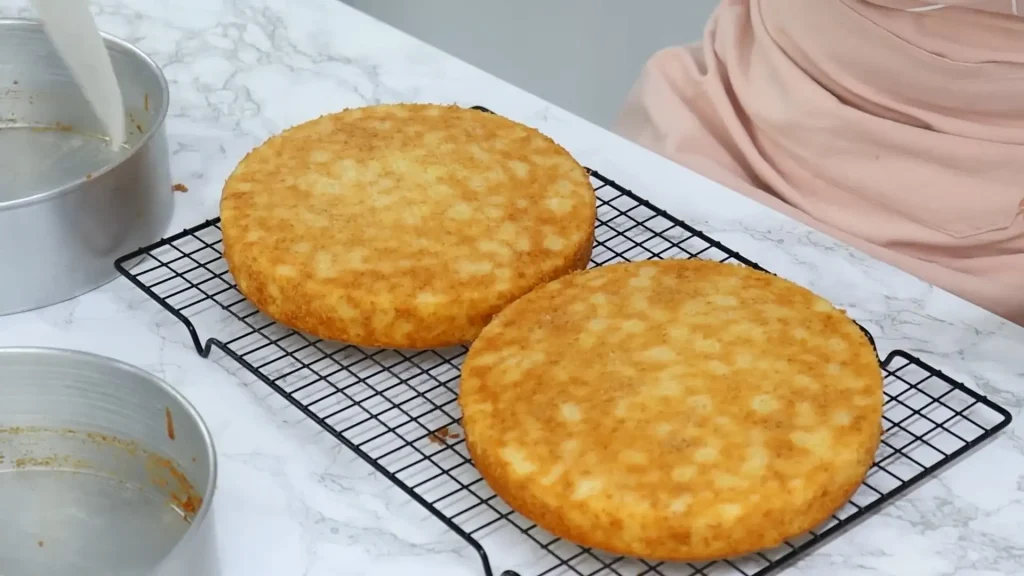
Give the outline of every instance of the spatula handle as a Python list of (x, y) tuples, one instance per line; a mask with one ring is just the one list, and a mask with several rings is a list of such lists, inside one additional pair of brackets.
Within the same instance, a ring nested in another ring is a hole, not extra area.
[(100, 34), (90, 9), (88, 0), (31, 0), (47, 34), (107, 132), (112, 147), (117, 148), (123, 145), (126, 136), (123, 98), (104, 42)]

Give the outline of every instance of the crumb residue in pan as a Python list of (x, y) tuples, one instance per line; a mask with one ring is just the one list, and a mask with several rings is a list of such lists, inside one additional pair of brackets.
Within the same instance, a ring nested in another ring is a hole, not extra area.
[(191, 523), (195, 515), (202, 506), (203, 500), (189, 481), (173, 462), (165, 458), (151, 454), (149, 454), (146, 463), (151, 481), (155, 486), (168, 493), (172, 504), (182, 515), (185, 520)]
[(173, 441), (176, 439), (174, 424), (172, 413), (169, 407), (165, 407), (165, 412), (166, 432), (169, 439)]
[(187, 186), (181, 183), (175, 183), (172, 187), (172, 192), (188, 192), (188, 189), (189, 190)]
[(14, 469), (41, 468), (54, 468), (78, 470), (90, 470), (93, 466), (87, 461), (82, 459), (64, 455), (53, 455), (42, 457), (24, 457), (14, 459)]
[(73, 126), (63, 123), (57, 122), (51, 125), (39, 126), (35, 126), (31, 127), (32, 130), (38, 132), (46, 132), (50, 131), (65, 132), (74, 132), (75, 130)]
[(144, 110), (147, 112), (151, 111), (150, 110), (150, 103), (148, 93), (144, 93), (143, 106)]
[[(180, 513), (185, 521), (191, 523), (195, 515), (202, 508), (203, 498), (176, 464), (167, 458), (153, 453), (140, 446), (137, 442), (98, 432), (85, 432), (68, 429), (53, 429), (38, 427), (0, 427), (0, 435), (43, 434), (54, 434), (85, 440), (99, 446), (113, 448), (132, 458), (137, 458), (147, 481), (168, 498), (170, 506)], [(28, 455), (8, 460), (16, 469), (64, 469), (88, 471), (93, 470), (104, 471), (103, 467), (91, 461), (62, 454), (40, 456)], [(175, 436), (174, 426), (170, 410), (165, 409), (168, 436), (173, 440)], [(4, 462), (4, 457), (0, 455), (0, 463)]]
[[(140, 447), (138, 443), (134, 441), (125, 440), (114, 436), (96, 432), (86, 432), (85, 436), (94, 442), (107, 445), (121, 449), (131, 455), (135, 455), (140, 452), (145, 453), (146, 451)], [(66, 431), (69, 433), (76, 434), (76, 431)]]
[(130, 124), (135, 127), (139, 135), (144, 134), (144, 129), (142, 125), (134, 116), (130, 111), (128, 114), (128, 119)]
[(44, 547), (45, 544), (43, 540), (39, 540), (37, 543), (37, 546), (41, 548)]

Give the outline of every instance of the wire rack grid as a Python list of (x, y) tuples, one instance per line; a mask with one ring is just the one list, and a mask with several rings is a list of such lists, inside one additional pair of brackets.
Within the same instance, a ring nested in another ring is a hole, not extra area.
[[(259, 313), (237, 290), (222, 255), (219, 219), (213, 219), (122, 257), (115, 264), (121, 274), (180, 321), (188, 331), (197, 351), (206, 358), (216, 348), (231, 358), (408, 495), (477, 552), (485, 576), (495, 575), (489, 553), (508, 544), (533, 551), (527, 570), (537, 575), (694, 576), (766, 576), (779, 570), (961, 456), (1010, 424), (1009, 412), (906, 352), (894, 351), (881, 363), (885, 376), (884, 437), (874, 465), (851, 501), (820, 527), (773, 550), (741, 558), (700, 564), (666, 564), (606, 555), (553, 537), (509, 508), (491, 491), (473, 467), (465, 443), (456, 402), (460, 367), (466, 348), (424, 351), (372, 350), (318, 340), (278, 325)], [(592, 265), (656, 258), (701, 258), (761, 267), (595, 171), (589, 171), (599, 200)], [(210, 312), (219, 319), (211, 325), (218, 337), (202, 340), (196, 324)], [(519, 572), (505, 570), (503, 576), (519, 576)]]

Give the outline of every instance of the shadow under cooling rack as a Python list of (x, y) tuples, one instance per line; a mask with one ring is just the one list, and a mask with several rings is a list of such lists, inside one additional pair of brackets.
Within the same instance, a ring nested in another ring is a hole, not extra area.
[[(904, 351), (893, 352), (881, 363), (885, 376), (884, 436), (874, 465), (852, 500), (824, 525), (776, 549), (742, 558), (701, 564), (665, 564), (610, 556), (556, 539), (511, 510), (487, 486), (472, 465), (465, 444), (456, 401), (460, 368), (466, 348), (412, 352), (368, 349), (317, 340), (274, 323), (255, 310), (237, 290), (222, 255), (219, 219), (213, 219), (118, 259), (117, 270), (182, 323), (188, 331), (197, 351), (206, 358), (215, 347), (237, 362), (416, 501), (478, 553), (485, 576), (495, 574), (489, 554), (509, 547), (527, 551), (529, 562), (501, 574), (578, 575), (764, 576), (773, 573), (970, 450), (1010, 424), (1010, 413)], [(701, 258), (761, 267), (594, 171), (590, 174), (599, 199), (592, 265), (662, 258)], [(199, 333), (216, 335), (204, 340)]]

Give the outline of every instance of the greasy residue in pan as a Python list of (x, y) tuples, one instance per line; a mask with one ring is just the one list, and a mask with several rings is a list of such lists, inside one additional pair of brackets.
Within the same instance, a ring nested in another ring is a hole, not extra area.
[[(100, 446), (115, 449), (131, 459), (141, 459), (146, 472), (147, 481), (168, 498), (169, 505), (179, 513), (190, 524), (203, 505), (203, 498), (176, 464), (169, 459), (145, 449), (136, 442), (97, 432), (85, 432), (68, 429), (53, 429), (38, 427), (2, 427), (0, 431), (0, 438), (7, 435), (58, 434), (68, 438), (74, 438)], [(99, 471), (97, 465), (87, 459), (64, 454), (51, 454), (43, 456), (22, 456), (9, 461), (0, 452), (0, 464), (13, 464), (13, 469), (59, 469), (75, 471)], [(173, 423), (167, 410), (168, 433), (174, 434)]]

